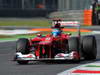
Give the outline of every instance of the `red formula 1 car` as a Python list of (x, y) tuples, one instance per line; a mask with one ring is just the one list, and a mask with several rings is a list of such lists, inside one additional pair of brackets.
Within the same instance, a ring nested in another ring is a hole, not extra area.
[(56, 25), (55, 23), (53, 27), (52, 25), (52, 30), (53, 30), (51, 34), (44, 36), (40, 35), (42, 34), (37, 34), (37, 37), (36, 37), (32, 39), (22, 38), (18, 39), (18, 40), (16, 44), (16, 52), (15, 57), (14, 59), (20, 64), (26, 64), (30, 61), (48, 60), (60, 60), (58, 61), (65, 60), (73, 60), (78, 61), (82, 58), (86, 59), (87, 60), (97, 59), (96, 58), (97, 51), (96, 46), (96, 41), (95, 36), (91, 35), (87, 36), (85, 36), (81, 38), (81, 36), (71, 36), (71, 34), (70, 33), (66, 34), (62, 33), (62, 30), (63, 26), (62, 28), (59, 22), (58, 24), (59, 20), (56, 20)]

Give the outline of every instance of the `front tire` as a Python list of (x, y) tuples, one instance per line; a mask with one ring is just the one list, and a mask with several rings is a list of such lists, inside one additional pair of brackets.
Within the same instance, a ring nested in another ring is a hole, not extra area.
[(23, 54), (29, 54), (30, 53), (29, 46), (29, 40), (25, 38), (20, 38), (16, 43), (16, 52), (21, 52)]
[[(30, 49), (29, 40), (25, 38), (20, 38), (16, 43), (16, 52), (20, 52), (24, 55), (25, 54), (29, 54), (30, 52), (30, 51), (29, 47)], [(25, 60), (26, 61), (23, 60), (19, 61), (18, 59), (17, 62), (19, 64), (28, 64), (29, 61)], [(17, 59), (16, 57), (15, 61)]]
[(78, 37), (72, 37), (68, 39), (69, 52), (75, 51), (77, 54), (73, 61), (76, 62), (80, 62), (80, 55), (79, 50), (80, 44), (79, 46), (79, 41)]
[(72, 37), (69, 39), (68, 40), (69, 52), (74, 51), (79, 51), (79, 39), (76, 37)]

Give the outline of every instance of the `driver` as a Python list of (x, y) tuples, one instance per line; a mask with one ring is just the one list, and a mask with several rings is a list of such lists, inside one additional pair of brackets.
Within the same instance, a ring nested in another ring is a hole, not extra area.
[(53, 27), (52, 25), (52, 35), (55, 37), (61, 35), (62, 31), (63, 26), (62, 28), (60, 23), (56, 23)]

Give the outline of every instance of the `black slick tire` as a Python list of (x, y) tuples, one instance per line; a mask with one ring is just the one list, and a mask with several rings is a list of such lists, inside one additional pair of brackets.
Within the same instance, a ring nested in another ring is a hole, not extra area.
[(87, 60), (91, 60), (96, 59), (97, 52), (96, 41), (95, 37), (93, 36), (87, 36), (83, 37), (82, 47), (82, 51), (84, 59)]
[(68, 39), (69, 52), (74, 51), (79, 51), (79, 39), (76, 37), (72, 37)]
[[(78, 52), (79, 55), (79, 41), (78, 37), (70, 37), (68, 40), (69, 52), (75, 51)], [(80, 56), (78, 59), (77, 59), (72, 60), (76, 63), (80, 62)]]
[(21, 52), (23, 54), (28, 54), (30, 52), (29, 47), (29, 40), (25, 38), (20, 38), (16, 43), (16, 52)]

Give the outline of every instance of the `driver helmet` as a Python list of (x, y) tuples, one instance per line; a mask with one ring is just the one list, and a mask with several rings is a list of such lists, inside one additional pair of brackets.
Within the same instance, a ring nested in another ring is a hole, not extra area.
[(61, 24), (59, 23), (58, 23), (54, 25), (53, 24), (52, 28), (61, 28)]
[(53, 29), (52, 30), (52, 35), (55, 37), (60, 35), (61, 33), (61, 31), (57, 28)]

